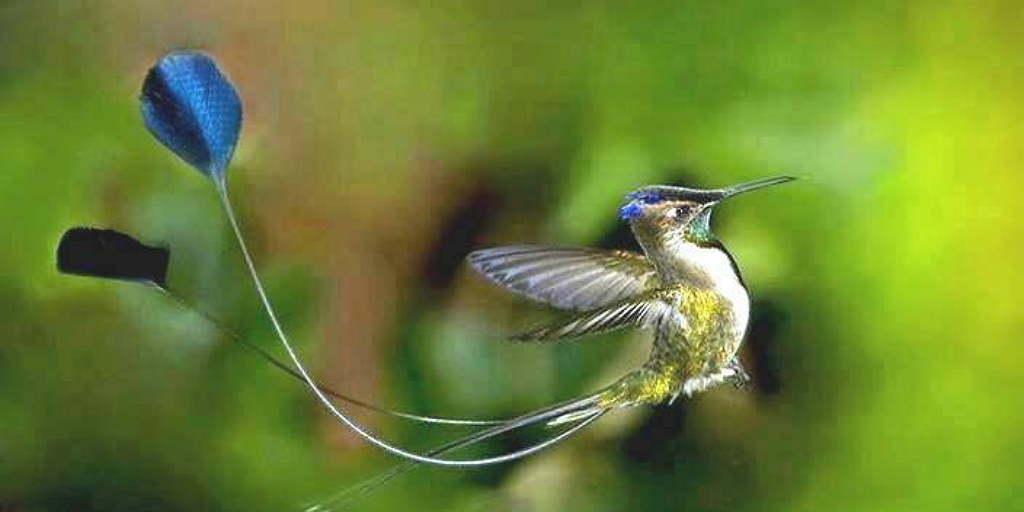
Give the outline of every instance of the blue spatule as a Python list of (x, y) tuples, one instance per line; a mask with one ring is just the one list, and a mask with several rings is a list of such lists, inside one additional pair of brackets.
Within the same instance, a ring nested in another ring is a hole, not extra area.
[(203, 53), (190, 51), (177, 51), (164, 56), (148, 73), (143, 84), (140, 106), (145, 125), (160, 142), (183, 160), (221, 185), (237, 144), (242, 120), (242, 105), (236, 90), (211, 57)]

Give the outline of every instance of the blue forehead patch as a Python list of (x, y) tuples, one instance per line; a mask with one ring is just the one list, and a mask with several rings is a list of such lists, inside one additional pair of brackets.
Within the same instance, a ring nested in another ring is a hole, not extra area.
[(628, 203), (620, 208), (619, 213), (620, 219), (628, 221), (633, 219), (640, 215), (646, 206), (656, 204), (664, 200), (663, 196), (654, 192), (641, 190), (627, 194)]
[(642, 211), (642, 207), (635, 201), (631, 201), (619, 209), (619, 218), (626, 221), (630, 220), (638, 216)]
[(140, 107), (147, 128), (165, 146), (197, 170), (218, 181), (223, 181), (223, 175), (231, 160), (241, 127), (242, 108), (239, 97), (231, 83), (221, 72), (211, 57), (199, 52), (173, 52), (160, 60), (148, 73), (143, 84)]

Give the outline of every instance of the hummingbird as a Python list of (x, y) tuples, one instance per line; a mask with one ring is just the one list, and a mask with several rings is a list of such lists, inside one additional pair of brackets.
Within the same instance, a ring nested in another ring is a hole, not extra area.
[(557, 342), (634, 326), (653, 331), (653, 347), (646, 363), (599, 392), (577, 408), (550, 421), (551, 425), (571, 422), (601, 411), (646, 404), (671, 403), (680, 396), (688, 397), (730, 380), (742, 387), (749, 379), (737, 356), (749, 322), (750, 296), (735, 259), (711, 230), (711, 216), (718, 204), (739, 194), (791, 181), (794, 177), (782, 176), (716, 189), (698, 189), (667, 185), (644, 186), (628, 194), (618, 216), (629, 225), (644, 254), (623, 250), (605, 250), (524, 245), (489, 248), (470, 253), (467, 260), (474, 269), (493, 282), (529, 298), (572, 313), (566, 318), (511, 337), (522, 342)]
[[(782, 176), (716, 189), (698, 189), (669, 185), (644, 186), (628, 194), (618, 216), (628, 223), (643, 252), (529, 245), (502, 246), (475, 251), (466, 256), (470, 266), (494, 283), (539, 302), (570, 312), (568, 317), (510, 337), (521, 342), (556, 342), (632, 327), (654, 331), (653, 347), (646, 363), (609, 385), (593, 392), (524, 414), (438, 447), (424, 454), (433, 458), (530, 425), (572, 425), (570, 429), (518, 453), (492, 458), (485, 462), (518, 458), (561, 442), (613, 410), (635, 406), (671, 403), (680, 396), (688, 397), (728, 381), (741, 385), (750, 380), (737, 357), (749, 322), (750, 296), (735, 259), (711, 230), (711, 214), (725, 200), (746, 192), (792, 181), (794, 177)], [(417, 461), (406, 461), (379, 475), (308, 507), (305, 512), (325, 512), (342, 506), (416, 467)]]
[[(423, 416), (383, 408), (329, 390), (311, 376), (289, 340), (262, 283), (229, 199), (226, 176), (242, 126), (242, 101), (236, 89), (211, 56), (197, 51), (174, 51), (161, 58), (147, 73), (140, 96), (140, 110), (145, 126), (161, 144), (212, 182), (262, 306), (290, 362), (282, 362), (254, 345), (250, 347), (274, 366), (302, 381), (334, 418), (367, 442), (405, 461), (374, 479), (307, 507), (309, 511), (327, 510), (358, 494), (363, 494), (420, 464), (450, 467), (475, 467), (512, 461), (540, 452), (574, 435), (616, 408), (670, 402), (682, 395), (689, 396), (732, 379), (742, 382), (748, 379), (737, 357), (749, 319), (750, 299), (735, 260), (710, 230), (710, 217), (715, 207), (726, 199), (742, 193), (793, 180), (789, 177), (777, 177), (719, 189), (705, 190), (666, 185), (647, 186), (630, 193), (618, 215), (629, 224), (644, 253), (535, 246), (509, 246), (476, 251), (468, 256), (469, 263), (486, 277), (518, 293), (572, 313), (568, 318), (521, 334), (514, 339), (539, 342), (564, 340), (632, 326), (655, 331), (653, 349), (646, 363), (610, 385), (595, 392), (508, 419), (478, 420)], [(84, 228), (72, 230), (62, 238), (58, 251), (58, 269), (66, 273), (146, 282), (188, 307), (187, 303), (165, 286), (170, 252), (162, 248), (149, 248), (121, 233)], [(424, 453), (411, 452), (371, 432), (332, 399), (422, 423), (487, 427)], [(441, 458), (445, 454), (535, 424), (571, 424), (547, 439), (505, 454), (465, 459)], [(251, 345), (213, 317), (200, 311), (200, 315), (241, 344)]]

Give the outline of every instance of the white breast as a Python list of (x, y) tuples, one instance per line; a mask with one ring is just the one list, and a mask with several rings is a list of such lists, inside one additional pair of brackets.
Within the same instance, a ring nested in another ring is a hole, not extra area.
[(678, 242), (669, 250), (677, 257), (677, 262), (684, 270), (683, 275), (692, 276), (688, 284), (701, 288), (710, 288), (716, 291), (722, 298), (730, 303), (735, 315), (737, 335), (740, 339), (744, 335), (749, 318), (749, 296), (733, 266), (728, 255), (724, 252), (715, 248), (701, 247), (695, 244), (686, 242)]

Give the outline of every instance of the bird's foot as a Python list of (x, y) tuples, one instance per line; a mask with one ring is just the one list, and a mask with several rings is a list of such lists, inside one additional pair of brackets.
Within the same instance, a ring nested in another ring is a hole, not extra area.
[(732, 378), (734, 387), (739, 390), (745, 390), (748, 386), (751, 380), (750, 376), (743, 368), (738, 358), (734, 358), (725, 369), (733, 372)]

